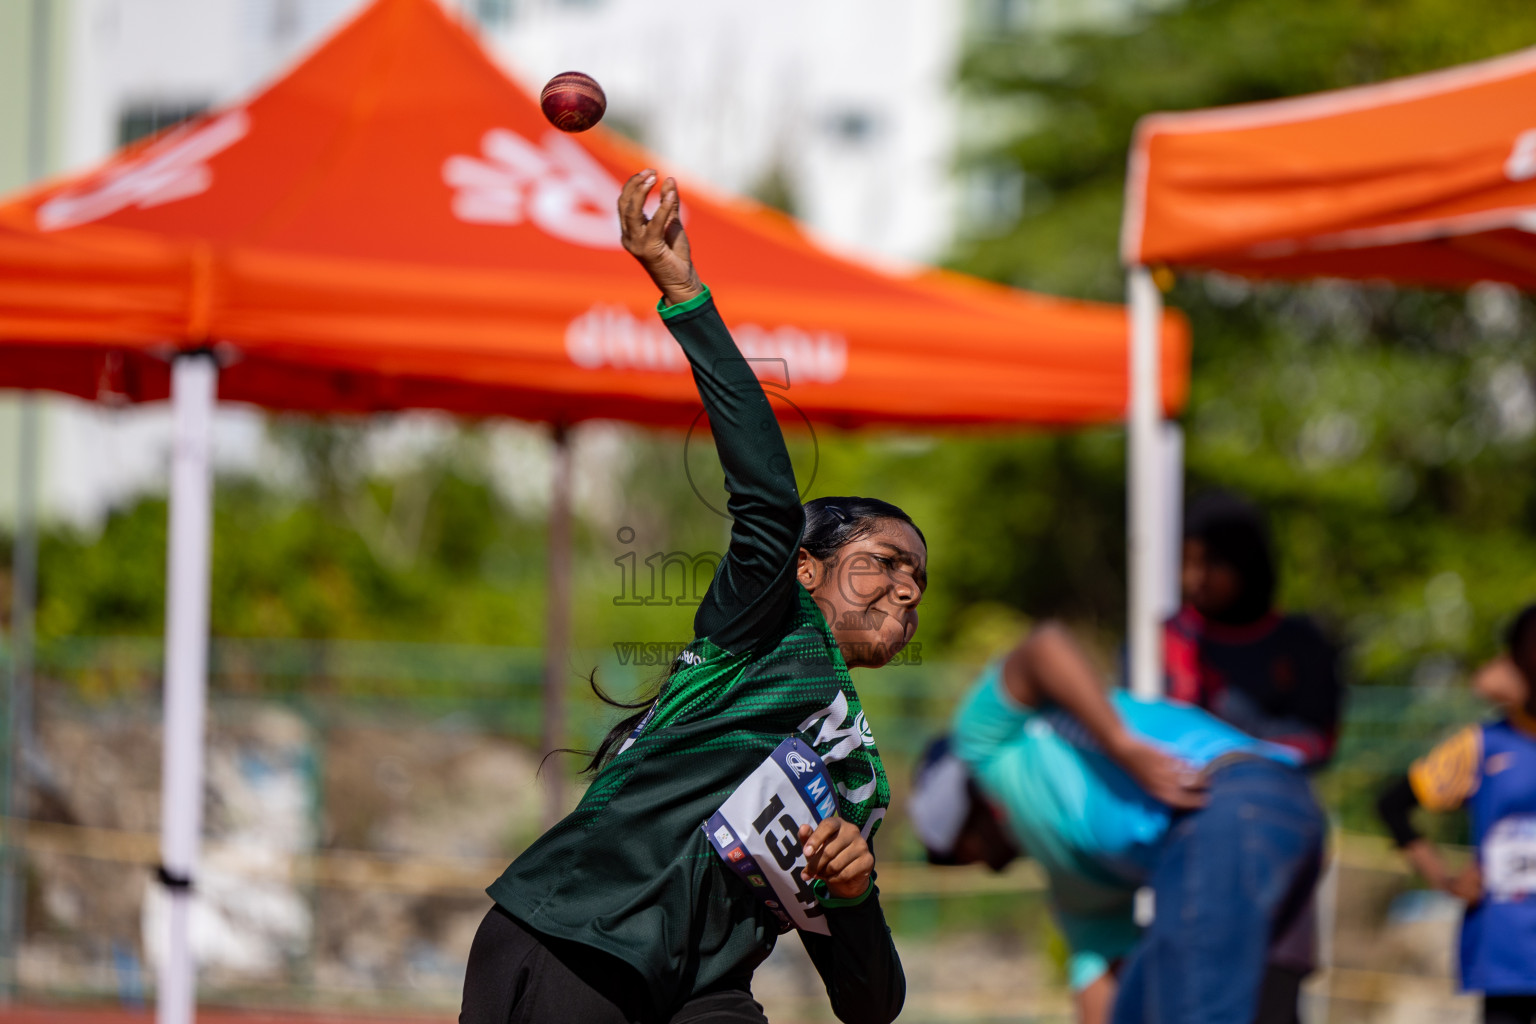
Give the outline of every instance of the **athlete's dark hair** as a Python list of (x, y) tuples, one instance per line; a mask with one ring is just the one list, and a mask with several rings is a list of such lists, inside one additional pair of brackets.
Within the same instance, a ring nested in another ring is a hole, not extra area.
[(1536, 714), (1536, 602), (1522, 609), (1515, 617), (1506, 630), (1505, 639), (1508, 655), (1527, 685), (1525, 709), (1528, 713)]
[[(804, 504), (805, 523), (799, 546), (816, 558), (824, 560), (833, 556), (841, 547), (873, 532), (881, 521), (894, 520), (910, 525), (926, 546), (926, 539), (907, 513), (893, 504), (873, 498), (846, 496), (818, 498)], [(670, 674), (647, 689), (648, 695), (633, 702), (624, 702), (610, 696), (598, 686), (595, 669), (588, 680), (592, 690), (605, 704), (631, 713), (612, 727), (593, 751), (581, 772), (594, 776), (615, 756), (625, 740), (644, 719)], [(558, 752), (588, 754), (586, 751), (563, 750)]]
[(1536, 630), (1536, 603), (1532, 603), (1521, 610), (1511, 622), (1505, 633), (1505, 642), (1509, 655), (1517, 661), (1524, 647), (1533, 642), (1532, 632)]
[(893, 504), (874, 498), (846, 496), (817, 498), (804, 504), (805, 523), (800, 546), (817, 559), (826, 560), (842, 547), (873, 532), (881, 521), (898, 521), (911, 526), (926, 546), (926, 539), (908, 514)]
[(559, 753), (567, 753), (590, 757), (589, 761), (581, 770), (583, 774), (594, 775), (618, 752), (618, 748), (640, 723), (649, 711), (667, 677), (655, 680), (645, 691), (648, 695), (632, 702), (627, 702), (612, 696), (603, 690), (596, 680), (597, 673), (595, 667), (588, 676), (589, 685), (596, 696), (606, 705), (629, 712), (627, 716), (608, 731), (595, 749), (588, 751), (571, 748), (557, 748), (549, 752), (540, 763), (540, 771), (550, 756)]
[(1276, 567), (1268, 526), (1260, 509), (1250, 502), (1231, 493), (1217, 491), (1201, 495), (1191, 503), (1186, 516), (1183, 534), (1186, 540), (1200, 540), (1205, 546), (1209, 559), (1231, 567), (1242, 581), (1240, 591), (1231, 608), (1224, 610), (1220, 616), (1223, 621), (1240, 624), (1256, 621), (1272, 609), (1277, 585)]

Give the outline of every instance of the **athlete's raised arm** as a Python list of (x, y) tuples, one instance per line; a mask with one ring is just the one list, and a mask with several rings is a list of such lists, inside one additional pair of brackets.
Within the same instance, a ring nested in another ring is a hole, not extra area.
[(695, 633), (730, 651), (745, 649), (780, 622), (796, 582), (793, 571), (805, 518), (782, 434), (759, 381), (730, 336), (696, 270), (680, 216), (680, 200), (675, 182), (670, 177), (660, 183), (660, 205), (648, 219), (643, 206), (657, 182), (657, 172), (644, 169), (626, 182), (618, 202), (624, 248), (642, 265), (662, 294), (661, 315), (690, 362), (698, 391), (709, 417), (729, 496), (727, 507), (733, 518), (730, 547), (695, 617)]

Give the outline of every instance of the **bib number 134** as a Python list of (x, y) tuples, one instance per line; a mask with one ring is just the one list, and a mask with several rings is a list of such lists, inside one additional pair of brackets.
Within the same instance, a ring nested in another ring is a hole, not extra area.
[(823, 912), (810, 885), (800, 876), (806, 862), (798, 833), (802, 824), (814, 827), (836, 811), (837, 803), (825, 765), (811, 748), (793, 736), (785, 741), (739, 785), (718, 811), (703, 823), (703, 828), (717, 854), (775, 916), (784, 929), (795, 928), (829, 935)]

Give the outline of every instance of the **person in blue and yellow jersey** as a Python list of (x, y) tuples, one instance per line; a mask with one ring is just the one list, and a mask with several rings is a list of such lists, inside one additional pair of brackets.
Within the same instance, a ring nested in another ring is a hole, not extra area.
[[(1460, 966), (1462, 989), (1484, 994), (1484, 1024), (1536, 1024), (1536, 607), (1533, 603), (1518, 615), (1507, 633), (1507, 654), (1482, 667), (1473, 682), (1477, 692), (1505, 710), (1497, 721), (1465, 727), (1425, 755), (1381, 795), (1377, 809), (1409, 862), (1432, 886), (1459, 897), (1468, 904), (1461, 931)], [(1468, 810), (1476, 856), (1465, 871), (1452, 875), (1435, 847), (1412, 826), (1411, 812), (1415, 806), (1438, 812)]]

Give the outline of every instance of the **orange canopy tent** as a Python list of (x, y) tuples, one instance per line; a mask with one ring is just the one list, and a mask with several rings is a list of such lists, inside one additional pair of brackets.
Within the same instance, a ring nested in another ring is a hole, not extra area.
[(1124, 260), (1131, 265), (1164, 264), (1217, 269), (1248, 276), (1378, 278), (1425, 285), (1462, 285), (1488, 279), (1536, 288), (1536, 78), (1536, 48), (1497, 59), (1375, 85), (1286, 100), (1210, 110), (1147, 116), (1138, 125), (1132, 153), (1122, 241)]
[[(1133, 380), (1132, 462), (1147, 432), (1155, 429), (1156, 359), (1160, 301), (1146, 268), (1161, 265), (1219, 270), (1252, 277), (1385, 279), (1417, 285), (1458, 286), (1488, 279), (1536, 289), (1536, 48), (1500, 58), (1375, 85), (1285, 100), (1184, 113), (1158, 113), (1140, 120), (1130, 156), (1121, 255), (1131, 270), (1130, 294), (1137, 327), (1133, 344), (1147, 370)], [(1133, 552), (1131, 617), (1133, 677), (1139, 689), (1154, 689), (1159, 660), (1155, 594), (1141, 592), (1151, 583), (1150, 552)], [(1154, 506), (1158, 496), (1146, 491), (1132, 505)]]
[[(164, 398), (169, 392), (169, 353), (215, 345), (220, 361), (219, 397), (277, 408), (362, 411), (422, 407), (568, 423), (595, 417), (685, 425), (699, 410), (685, 362), (654, 315), (654, 290), (620, 247), (614, 203), (621, 181), (656, 159), (602, 129), (576, 138), (551, 129), (535, 103), (498, 69), (469, 34), (431, 0), (379, 0), (283, 78), (255, 97), (120, 154), (96, 171), (25, 194), (0, 208), (0, 386), (49, 388), (89, 397)], [(1126, 322), (1122, 308), (1046, 299), (932, 270), (898, 277), (830, 254), (778, 213), (685, 183), (686, 223), (703, 272), (743, 347), (813, 420), (841, 425), (1079, 424), (1120, 420), (1127, 401)], [(1163, 404), (1178, 407), (1187, 382), (1183, 349), (1169, 347)]]
[[(287, 410), (360, 411), (425, 408), (568, 423), (596, 417), (685, 426), (700, 410), (686, 364), (652, 311), (656, 295), (620, 245), (614, 204), (622, 179), (656, 159), (601, 129), (576, 138), (550, 129), (537, 107), (433, 0), (378, 0), (262, 94), (124, 151), (94, 171), (37, 188), (0, 205), (0, 385), (134, 401), (174, 397), (175, 411), (167, 622), (164, 876), (171, 901), (158, 993), (162, 1024), (188, 1021), (193, 1001), (186, 896), (198, 849), (208, 590), (209, 500), (207, 425), (215, 397)], [(684, 182), (685, 220), (704, 276), (756, 370), (810, 420), (839, 425), (1071, 425), (1121, 420), (1129, 393), (1124, 309), (1041, 298), (935, 271), (895, 275), (828, 253), (778, 213)], [(551, 529), (550, 649), (562, 650), (568, 601), (561, 445)], [(1187, 389), (1184, 322), (1167, 318), (1160, 406), (1178, 408)], [(560, 745), (558, 700), (548, 700), (545, 744)], [(547, 679), (563, 664), (549, 656)]]

